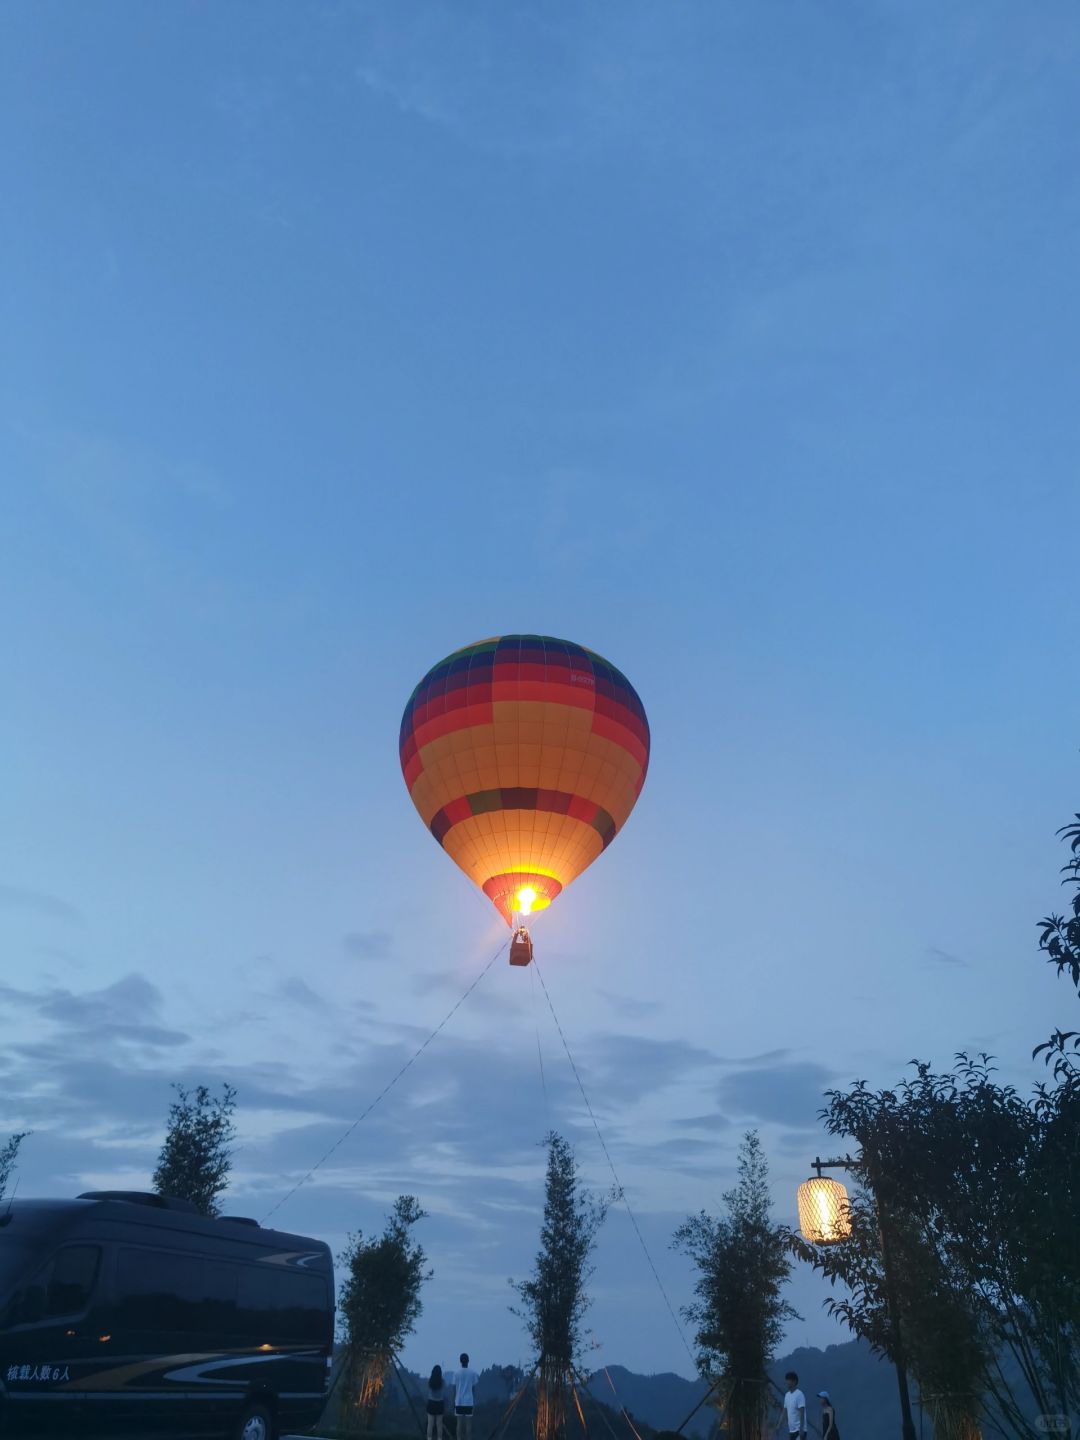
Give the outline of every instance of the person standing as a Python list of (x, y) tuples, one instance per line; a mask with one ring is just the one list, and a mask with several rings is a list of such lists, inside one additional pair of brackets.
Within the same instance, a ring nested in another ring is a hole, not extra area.
[(475, 1399), (475, 1389), (480, 1379), (476, 1371), (470, 1368), (469, 1355), (463, 1352), (459, 1357), (460, 1367), (449, 1378), (455, 1392), (454, 1409), (456, 1421), (457, 1440), (471, 1440), (472, 1427)]
[(840, 1440), (836, 1419), (835, 1408), (827, 1390), (818, 1391), (818, 1398), (822, 1401), (821, 1421), (822, 1440)]
[(786, 1373), (785, 1380), (787, 1388), (782, 1401), (786, 1419), (789, 1440), (805, 1440), (807, 1432), (806, 1403), (804, 1394), (798, 1387), (798, 1375), (792, 1371)]
[(432, 1369), (428, 1384), (427, 1403), (427, 1440), (432, 1440), (434, 1429), (437, 1440), (443, 1440), (443, 1431), (446, 1387), (441, 1367), (437, 1363)]

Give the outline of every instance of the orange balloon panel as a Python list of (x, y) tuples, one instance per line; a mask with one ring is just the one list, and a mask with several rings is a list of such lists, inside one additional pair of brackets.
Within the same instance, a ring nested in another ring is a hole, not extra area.
[(595, 653), (569, 642), (548, 637), (519, 635), (491, 638), (452, 654), (429, 671), (411, 696), (401, 724), (400, 755), (405, 781), (421, 818), (454, 861), (490, 898), (510, 924), (512, 912), (543, 909), (608, 846), (631, 812), (648, 771), (650, 736), (643, 705), (626, 677)]

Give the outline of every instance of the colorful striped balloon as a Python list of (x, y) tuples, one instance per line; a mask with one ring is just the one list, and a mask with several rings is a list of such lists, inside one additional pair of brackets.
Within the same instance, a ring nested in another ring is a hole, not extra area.
[(408, 791), (425, 825), (458, 866), (489, 896), (509, 924), (514, 911), (526, 913), (544, 908), (611, 843), (631, 812), (646, 777), (651, 739), (644, 708), (628, 679), (599, 655), (571, 642), (534, 635), (513, 635), (487, 639), (452, 654), (431, 669), (416, 688), (405, 709), (400, 731), (400, 759)]

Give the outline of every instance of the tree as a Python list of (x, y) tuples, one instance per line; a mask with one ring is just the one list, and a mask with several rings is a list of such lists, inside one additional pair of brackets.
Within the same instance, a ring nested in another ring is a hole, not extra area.
[(524, 1371), (518, 1366), (511, 1364), (494, 1367), (494, 1373), (501, 1383), (504, 1398), (508, 1401), (512, 1400), (525, 1383), (527, 1377)]
[(566, 1434), (567, 1394), (582, 1357), (582, 1321), (590, 1303), (585, 1287), (592, 1270), (589, 1259), (612, 1196), (596, 1198), (580, 1189), (577, 1161), (567, 1141), (552, 1130), (547, 1137), (547, 1161), (544, 1214), (539, 1247), (531, 1278), (515, 1285), (521, 1308), (511, 1310), (523, 1320), (535, 1352), (538, 1375), (536, 1440), (553, 1440)]
[(205, 1216), (214, 1216), (219, 1213), (218, 1200), (227, 1187), (232, 1161), (232, 1146), (235, 1136), (234, 1112), (236, 1101), (236, 1090), (226, 1083), (220, 1096), (213, 1096), (207, 1087), (201, 1085), (190, 1091), (178, 1084), (173, 1086), (178, 1096), (169, 1109), (167, 1132), (152, 1181), (157, 1193), (189, 1201)]
[(848, 1091), (828, 1091), (825, 1124), (831, 1134), (857, 1140), (859, 1148), (849, 1168), (859, 1189), (849, 1204), (851, 1236), (839, 1246), (813, 1246), (797, 1240), (797, 1252), (850, 1292), (845, 1299), (829, 1301), (830, 1310), (895, 1365), (905, 1433), (915, 1435), (907, 1383), (909, 1369), (916, 1377), (933, 1413), (936, 1433), (951, 1440), (969, 1440), (976, 1434), (986, 1379), (987, 1354), (981, 1322), (955, 1258), (940, 1246), (940, 1215), (933, 1217), (932, 1192), (940, 1194), (945, 1172), (961, 1164), (965, 1141), (958, 1111), (956, 1077), (935, 1077), (926, 1065), (916, 1065), (916, 1079), (876, 1093), (859, 1081)]
[[(858, 1334), (916, 1376), (938, 1434), (969, 1439), (985, 1421), (1002, 1433), (1035, 1440), (1045, 1432), (1031, 1414), (1031, 1405), (1045, 1417), (1066, 1415), (1077, 1394), (1080, 1369), (1080, 1177), (1077, 1165), (1080, 1101), (1059, 1089), (1025, 1101), (1013, 1087), (997, 1085), (989, 1058), (960, 1055), (951, 1072), (935, 1075), (925, 1063), (893, 1089), (874, 1093), (861, 1081), (848, 1092), (830, 1092), (824, 1123), (831, 1134), (856, 1139), (860, 1146), (850, 1165), (862, 1188), (851, 1199), (852, 1235), (839, 1245), (817, 1246), (795, 1239), (795, 1249), (833, 1281), (845, 1284), (850, 1295), (829, 1305)], [(886, 1270), (881, 1239), (889, 1246)]]
[(1080, 812), (1074, 817), (1077, 823), (1063, 827), (1058, 833), (1069, 844), (1072, 857), (1062, 868), (1063, 885), (1072, 885), (1076, 889), (1071, 901), (1071, 917), (1052, 914), (1040, 921), (1039, 949), (1046, 955), (1048, 963), (1055, 964), (1060, 974), (1068, 971), (1073, 984), (1080, 994)]
[[(1058, 833), (1069, 844), (1072, 857), (1062, 868), (1063, 885), (1073, 885), (1075, 892), (1070, 903), (1071, 917), (1053, 914), (1040, 921), (1039, 948), (1046, 956), (1048, 962), (1056, 966), (1059, 974), (1067, 972), (1080, 995), (1080, 823), (1063, 827)], [(1080, 1031), (1058, 1029), (1053, 1032), (1049, 1040), (1036, 1047), (1034, 1055), (1042, 1054), (1053, 1075), (1056, 1087), (1074, 1096), (1080, 1093)]]
[[(1080, 1031), (1056, 1029), (1048, 1040), (1035, 1048), (1034, 1055), (1042, 1054), (1052, 1073), (1052, 1083), (1036, 1087), (1035, 1109), (1043, 1140), (1031, 1178), (1040, 1195), (1036, 1211), (1026, 1217), (1034, 1235), (1027, 1267), (1027, 1289), (1031, 1292), (1033, 1312), (1042, 1314), (1042, 1329), (1056, 1325), (1059, 1341), (1048, 1358), (1056, 1389), (1076, 1413), (1080, 1406), (1080, 1241)], [(1073, 888), (1070, 917), (1051, 914), (1040, 923), (1039, 947), (1061, 975), (1066, 972), (1080, 995), (1080, 816), (1078, 812), (1075, 821), (1058, 832), (1070, 848), (1071, 858), (1062, 868), (1062, 884)], [(1060, 1254), (1055, 1258), (1047, 1247), (1047, 1239), (1060, 1243)]]
[(683, 1309), (687, 1319), (697, 1327), (698, 1366), (702, 1377), (718, 1386), (726, 1412), (726, 1431), (733, 1440), (759, 1440), (769, 1412), (767, 1368), (782, 1337), (785, 1319), (798, 1317), (781, 1293), (792, 1269), (785, 1229), (771, 1220), (767, 1162), (756, 1130), (747, 1131), (739, 1151), (737, 1185), (722, 1196), (726, 1214), (714, 1218), (703, 1211), (687, 1219), (674, 1234), (674, 1247), (689, 1256), (697, 1268), (696, 1301)]
[[(850, 1293), (829, 1305), (858, 1334), (897, 1363), (903, 1394), (905, 1366), (911, 1366), (940, 1438), (968, 1440), (984, 1420), (998, 1432), (1028, 1440), (1067, 1432), (1069, 1413), (1080, 1409), (1080, 1031), (1059, 1029), (1033, 1053), (1043, 1054), (1053, 1077), (1027, 1099), (995, 1081), (990, 1057), (959, 1054), (951, 1071), (937, 1075), (923, 1062), (893, 1089), (873, 1092), (861, 1081), (846, 1092), (830, 1092), (823, 1117), (829, 1133), (858, 1143), (850, 1166), (859, 1187), (850, 1203), (851, 1237), (840, 1244), (819, 1247), (793, 1237), (795, 1250)], [(1062, 883), (1073, 886), (1070, 917), (1052, 914), (1040, 923), (1039, 949), (1080, 990), (1080, 828), (1080, 822), (1059, 831), (1071, 848)]]
[(0, 1200), (4, 1197), (9, 1180), (17, 1159), (21, 1143), (29, 1132), (13, 1133), (0, 1149)]
[(371, 1428), (389, 1365), (422, 1314), (421, 1286), (432, 1276), (423, 1247), (412, 1237), (412, 1228), (427, 1216), (414, 1196), (403, 1195), (397, 1199), (381, 1234), (366, 1240), (361, 1231), (350, 1237), (338, 1264), (344, 1272), (338, 1302), (342, 1338), (347, 1348), (343, 1406), (347, 1421), (366, 1431)]

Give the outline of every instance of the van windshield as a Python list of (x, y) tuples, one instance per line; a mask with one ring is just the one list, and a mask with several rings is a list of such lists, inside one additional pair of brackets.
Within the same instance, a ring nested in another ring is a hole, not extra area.
[(6, 1296), (12, 1285), (24, 1277), (34, 1251), (23, 1242), (5, 1234), (4, 1230), (0, 1228), (0, 1304)]
[(83, 1312), (91, 1300), (100, 1268), (101, 1250), (99, 1245), (74, 1243), (62, 1246), (42, 1264), (33, 1267), (34, 1252), (22, 1246), (16, 1248), (22, 1254), (13, 1254), (7, 1285), (0, 1281), (0, 1326), (28, 1324)]

